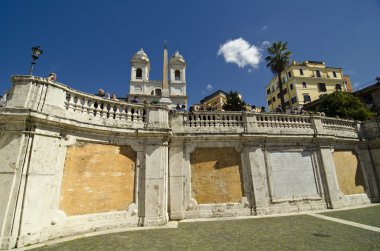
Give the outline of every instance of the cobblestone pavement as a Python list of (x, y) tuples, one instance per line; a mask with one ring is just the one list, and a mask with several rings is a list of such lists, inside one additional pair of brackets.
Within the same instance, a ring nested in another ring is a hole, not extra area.
[(333, 222), (305, 215), (237, 220), (213, 221), (205, 222), (193, 222), (179, 223), (178, 229), (161, 229), (123, 232), (96, 236), (55, 244), (33, 250), (118, 250), (380, 250), (380, 234), (375, 232)]

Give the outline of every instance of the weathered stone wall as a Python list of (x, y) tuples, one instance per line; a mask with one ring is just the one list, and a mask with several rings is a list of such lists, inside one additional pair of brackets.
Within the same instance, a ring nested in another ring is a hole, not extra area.
[(365, 191), (365, 184), (364, 180), (361, 166), (359, 164), (358, 159), (356, 155), (353, 151), (334, 151), (333, 155), (338, 182), (340, 190), (343, 194), (348, 195), (364, 193)]
[(118, 146), (88, 143), (80, 143), (67, 148), (60, 201), (60, 209), (64, 211), (68, 216), (75, 215), (98, 213), (111, 211), (124, 210), (134, 201), (135, 181), (135, 170), (136, 154), (129, 146)]
[(314, 162), (312, 158), (314, 152), (308, 151), (294, 151), (292, 152), (276, 151), (270, 153), (271, 174), (270, 174), (272, 186), (272, 193), (273, 199), (286, 199), (305, 198), (309, 196), (318, 196), (318, 193), (316, 179), (317, 181), (315, 166)]
[(374, 170), (380, 173), (379, 145), (376, 140), (380, 135), (376, 122), (368, 126), (372, 136), (362, 130), (366, 126), (355, 121), (324, 117), (317, 115), (301, 115), (237, 112), (182, 112), (170, 113), (167, 107), (113, 101), (74, 90), (57, 82), (33, 76), (15, 76), (13, 80), (14, 87), (5, 108), (0, 109), (0, 248), (21, 247), (55, 238), (108, 228), (157, 225), (165, 225), (170, 220), (192, 218), (258, 215), (344, 207), (379, 201), (380, 197)]
[(239, 202), (243, 194), (242, 188), (241, 167), (240, 154), (233, 148), (215, 147), (213, 148), (197, 148), (191, 155), (191, 174), (192, 196), (199, 204), (218, 203)]

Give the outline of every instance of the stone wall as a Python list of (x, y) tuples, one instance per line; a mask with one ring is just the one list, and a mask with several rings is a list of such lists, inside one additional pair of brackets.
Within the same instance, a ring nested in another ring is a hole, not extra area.
[(134, 198), (135, 186), (135, 170), (136, 154), (129, 146), (117, 146), (87, 143), (81, 143), (68, 147), (66, 153), (66, 157), (64, 169), (60, 200), (60, 209), (65, 212), (67, 216), (97, 213), (121, 210), (126, 210), (131, 203), (135, 202)]
[(197, 148), (191, 155), (191, 176), (192, 196), (199, 204), (239, 202), (243, 196), (240, 154), (233, 148)]
[(168, 221), (191, 218), (259, 215), (345, 207), (379, 201), (378, 177), (380, 169), (378, 155), (380, 132), (375, 122), (362, 124), (354, 121), (323, 117), (319, 115), (299, 115), (243, 112), (184, 112), (170, 113), (167, 107), (158, 105), (147, 105), (108, 100), (71, 89), (65, 85), (47, 79), (31, 76), (15, 76), (6, 107), (0, 109), (0, 237), (0, 248), (5, 249), (24, 246), (56, 238), (103, 229), (160, 225), (165, 225)]
[(343, 194), (348, 195), (364, 193), (365, 191), (365, 184), (361, 166), (355, 153), (351, 151), (334, 151), (333, 156), (334, 156), (334, 160), (338, 181), (339, 187)]

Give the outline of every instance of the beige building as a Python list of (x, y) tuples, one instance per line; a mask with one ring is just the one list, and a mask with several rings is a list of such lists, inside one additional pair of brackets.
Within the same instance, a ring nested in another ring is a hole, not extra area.
[[(352, 90), (351, 85), (346, 82), (341, 68), (331, 67), (326, 67), (325, 62), (313, 61), (297, 62), (293, 61), (281, 74), (283, 82), (283, 91), (286, 110), (289, 111), (302, 108), (304, 104), (308, 103), (317, 99), (322, 95), (331, 93), (337, 91), (344, 91), (346, 92)], [(270, 82), (266, 87), (266, 99), (268, 107), (268, 111), (270, 112), (274, 110), (281, 104), (278, 80), (278, 76), (274, 76)]]
[(201, 105), (201, 108), (199, 109), (209, 110), (207, 109), (221, 111), (223, 110), (223, 105), (225, 102), (227, 98), (226, 95), (227, 95), (224, 91), (220, 90), (217, 91), (207, 96), (200, 101)]

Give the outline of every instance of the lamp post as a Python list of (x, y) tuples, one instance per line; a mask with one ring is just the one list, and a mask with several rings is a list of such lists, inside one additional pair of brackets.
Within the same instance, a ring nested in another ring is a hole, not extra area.
[(36, 61), (43, 52), (40, 48), (39, 46), (36, 46), (32, 47), (32, 60), (29, 72), (29, 75), (32, 75), (34, 65), (36, 64)]

